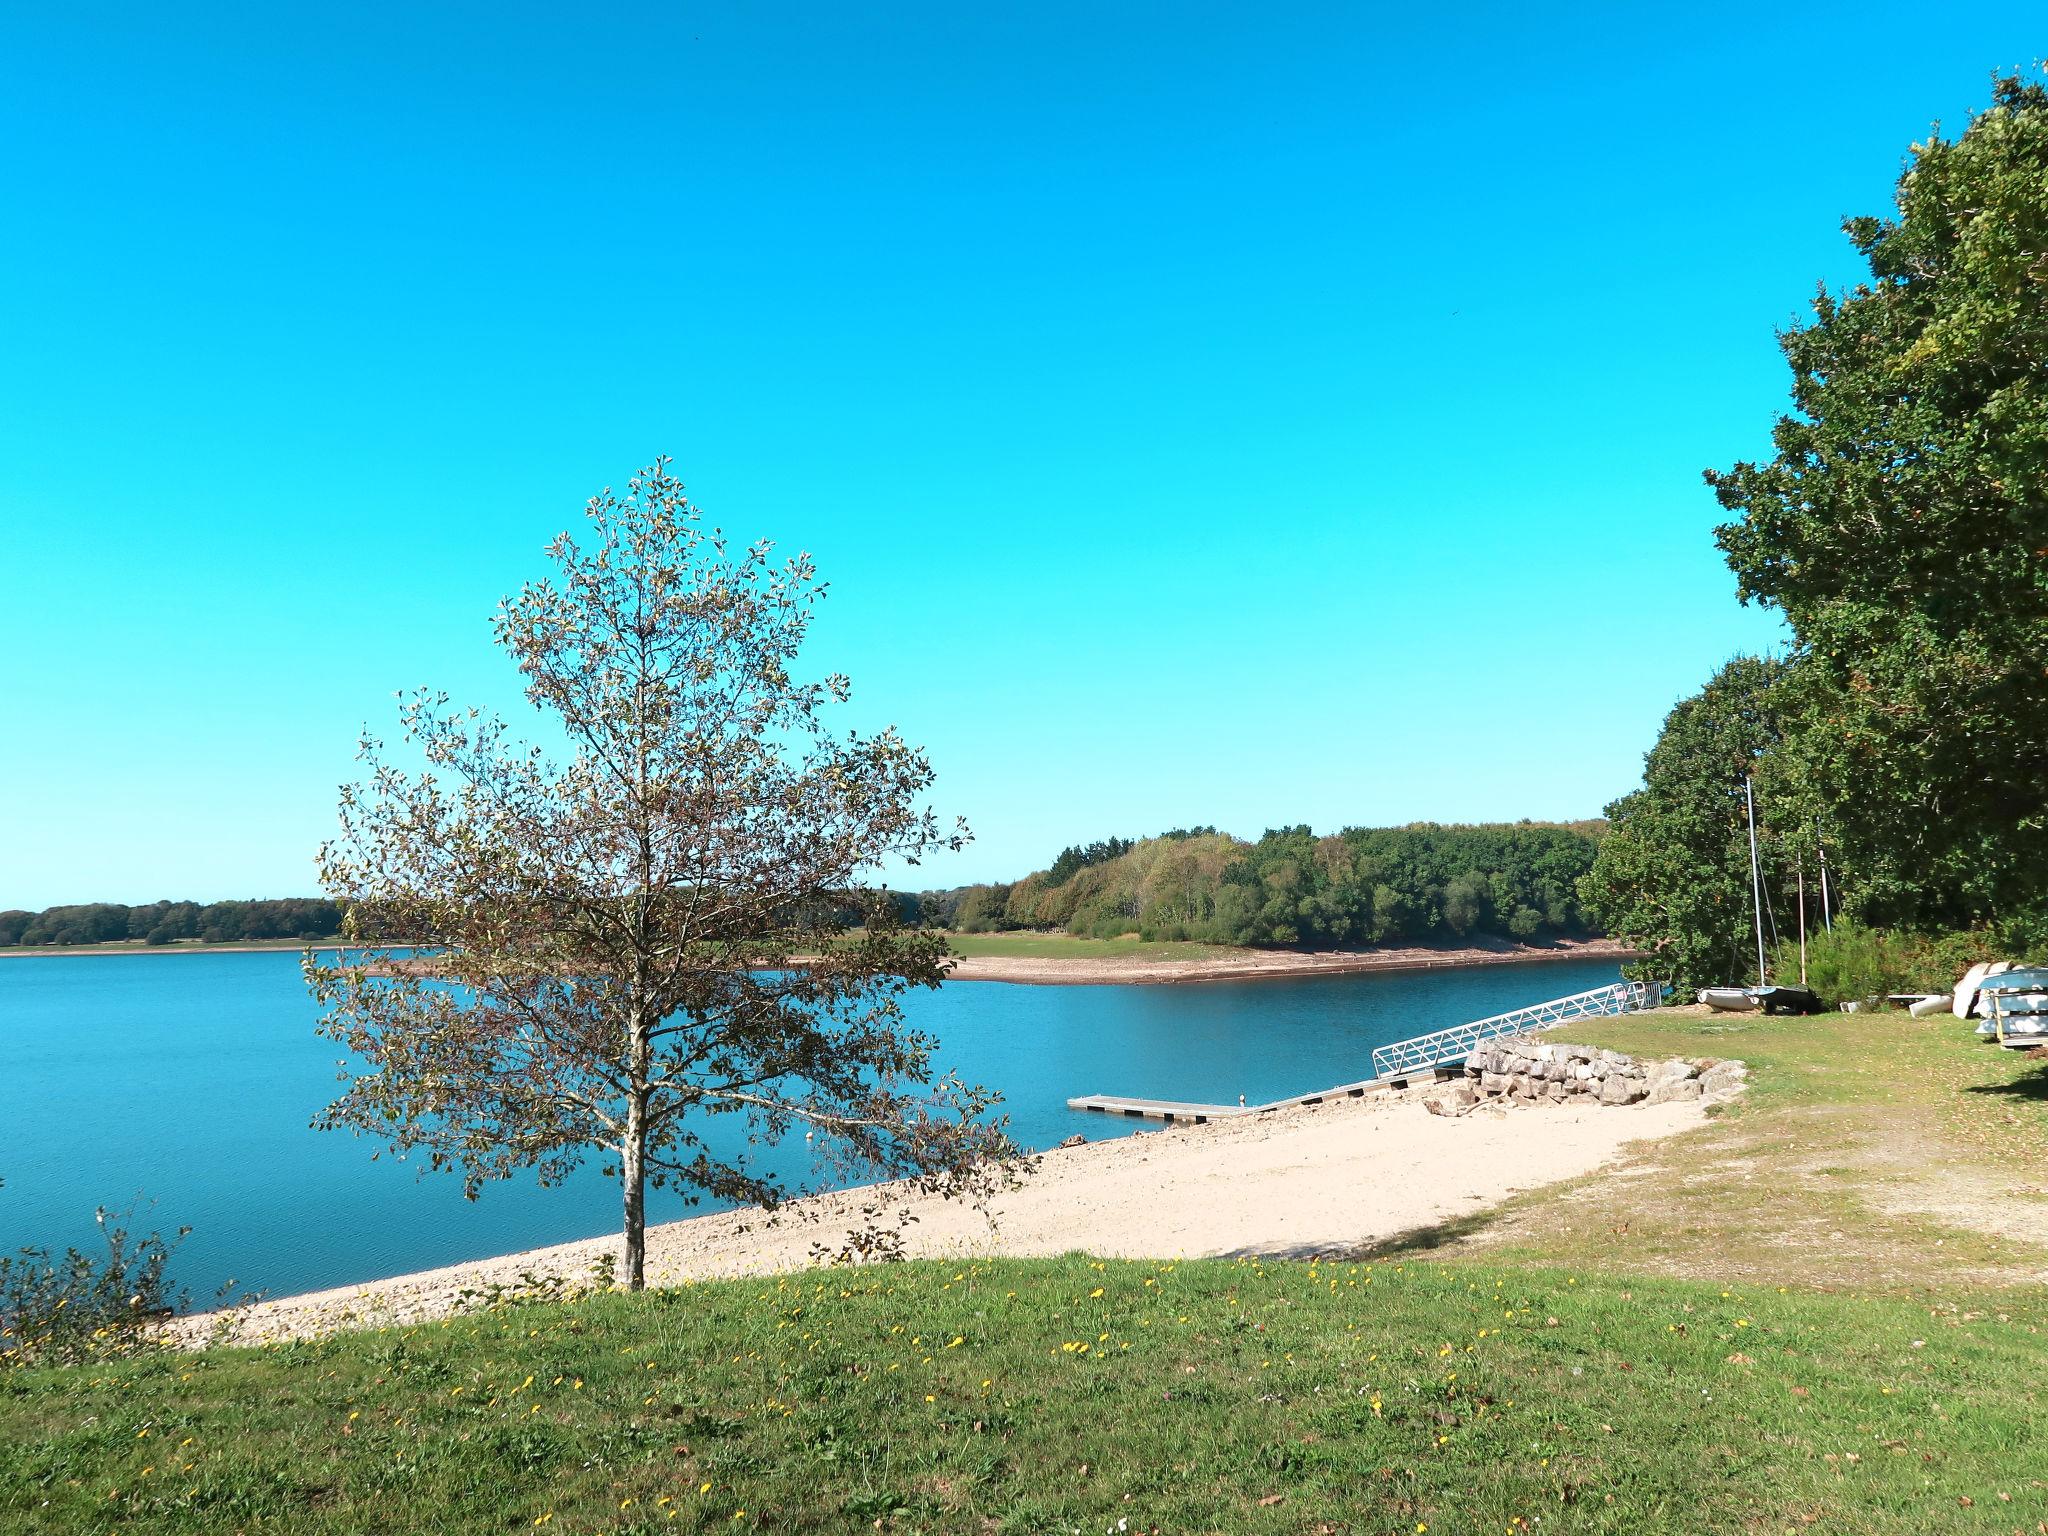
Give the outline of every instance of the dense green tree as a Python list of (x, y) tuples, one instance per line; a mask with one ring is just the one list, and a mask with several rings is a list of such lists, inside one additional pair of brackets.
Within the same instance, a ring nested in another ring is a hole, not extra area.
[(1954, 139), (1935, 134), (1912, 148), (1890, 216), (1850, 218), (1844, 229), (1870, 268), (1867, 282), (1815, 298), (1812, 321), (1780, 337), (1792, 374), (1793, 409), (1776, 423), (1773, 458), (1707, 476), (1733, 518), (1717, 534), (1745, 598), (1780, 608), (1795, 632), (1798, 665), (1782, 691), (1787, 792), (1819, 804), (1848, 864), (1850, 909), (1872, 921), (1951, 927), (2048, 910), (2048, 784), (2037, 755), (2048, 738), (2048, 93), (2037, 80), (1998, 80), (1992, 105)]
[[(1641, 973), (1674, 981), (1683, 988), (1754, 980), (1756, 970), (1745, 776), (1755, 774), (1782, 737), (1777, 704), (1788, 667), (1776, 659), (1745, 657), (1730, 662), (1696, 695), (1674, 707), (1646, 761), (1644, 786), (1607, 807), (1610, 828), (1581, 887), (1586, 901), (1608, 933), (1651, 954)], [(1766, 821), (1762, 841), (1775, 857), (1775, 839)]]
[(970, 887), (960, 897), (953, 910), (952, 926), (963, 932), (986, 932), (1009, 927), (1007, 905), (1010, 888), (1007, 884)]
[(1045, 875), (1045, 883), (1049, 886), (1061, 885), (1082, 869), (1107, 862), (1129, 852), (1134, 845), (1131, 840), (1112, 836), (1088, 845), (1069, 846), (1057, 856)]
[(1485, 912), (1485, 892), (1478, 881), (1467, 874), (1454, 878), (1444, 889), (1443, 902), (1444, 921), (1453, 933), (1462, 938), (1479, 928)]

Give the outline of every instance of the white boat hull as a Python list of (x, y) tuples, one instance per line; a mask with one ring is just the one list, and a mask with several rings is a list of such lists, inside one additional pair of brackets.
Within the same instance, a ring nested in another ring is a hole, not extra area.
[(1760, 1011), (1761, 1001), (1745, 988), (1722, 987), (1702, 989), (1696, 996), (1699, 1002), (1718, 1011), (1739, 1012)]

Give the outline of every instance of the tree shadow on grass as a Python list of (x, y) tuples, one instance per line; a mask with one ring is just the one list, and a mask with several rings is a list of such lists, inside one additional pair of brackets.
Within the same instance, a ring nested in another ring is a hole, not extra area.
[(1973, 1085), (1964, 1090), (1970, 1094), (2007, 1097), (2039, 1103), (2048, 1103), (2048, 1053), (2035, 1053), (2044, 1057), (2038, 1068), (2031, 1073), (2008, 1082)]
[(1415, 1227), (1362, 1244), (1321, 1244), (1309, 1243), (1274, 1245), (1250, 1244), (1219, 1256), (1224, 1258), (1296, 1261), (1319, 1260), (1338, 1263), (1359, 1263), (1425, 1255), (1447, 1248), (1486, 1229), (1498, 1218), (1498, 1210), (1471, 1213), (1432, 1224)]

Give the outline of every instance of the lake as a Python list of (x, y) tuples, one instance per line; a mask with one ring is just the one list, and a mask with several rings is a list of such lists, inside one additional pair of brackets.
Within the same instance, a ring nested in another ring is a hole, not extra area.
[[(313, 1012), (294, 952), (0, 959), (0, 1253), (33, 1244), (93, 1246), (92, 1209), (136, 1205), (135, 1228), (193, 1228), (172, 1269), (200, 1305), (228, 1278), (274, 1295), (347, 1284), (616, 1230), (618, 1189), (591, 1166), (563, 1187), (541, 1190), (528, 1177), (490, 1186), (476, 1203), (463, 1200), (458, 1178), (371, 1156), (375, 1143), (309, 1129), (309, 1120), (336, 1092), (336, 1047), (312, 1034)], [(1077, 1132), (1096, 1140), (1146, 1129), (1142, 1124), (1066, 1110), (1065, 1098), (1091, 1092), (1217, 1102), (1264, 1101), (1370, 1076), (1370, 1050), (1384, 1043), (1616, 980), (1615, 962), (1582, 960), (1384, 975), (1148, 986), (1031, 986), (962, 981), (908, 1000), (911, 1022), (942, 1040), (941, 1063), (1002, 1091), (1017, 1140), (1039, 1150)], [(774, 1151), (769, 1165), (800, 1179), (808, 1161), (800, 1146)], [(650, 1220), (690, 1214), (672, 1192), (650, 1194)]]

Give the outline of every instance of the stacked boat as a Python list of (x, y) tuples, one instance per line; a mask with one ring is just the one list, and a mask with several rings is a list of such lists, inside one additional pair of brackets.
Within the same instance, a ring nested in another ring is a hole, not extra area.
[(1975, 965), (1956, 986), (1953, 1008), (1958, 1017), (1967, 1017), (1974, 1012), (1982, 1015), (1977, 1035), (2014, 1049), (2048, 1045), (2048, 968), (2016, 967), (2009, 962)]

